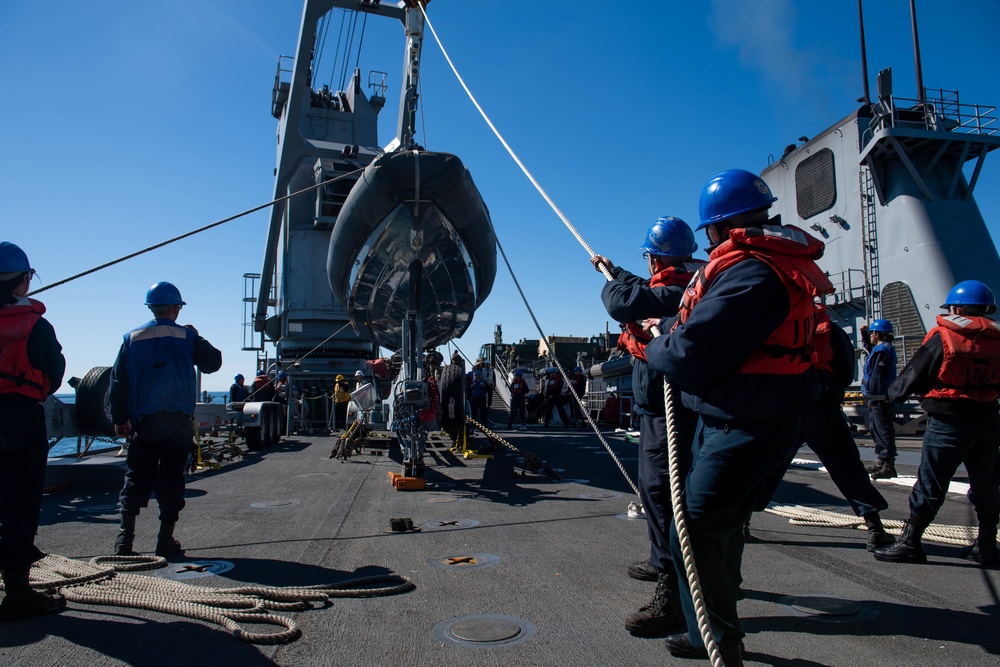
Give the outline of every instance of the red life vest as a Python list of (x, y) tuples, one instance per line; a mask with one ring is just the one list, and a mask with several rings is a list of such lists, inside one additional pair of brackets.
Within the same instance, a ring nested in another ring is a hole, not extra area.
[(815, 329), (811, 343), (815, 351), (815, 360), (814, 365), (818, 370), (825, 371), (832, 373), (833, 349), (831, 339), (831, 321), (829, 316), (824, 309), (818, 309)]
[(948, 315), (937, 317), (938, 326), (932, 329), (924, 339), (925, 344), (934, 333), (939, 333), (943, 347), (943, 360), (932, 388), (925, 394), (925, 398), (953, 400), (966, 399), (986, 404), (999, 398), (995, 387), (1000, 381), (1000, 323), (985, 317)]
[(527, 382), (521, 377), (514, 376), (516, 377), (510, 382), (510, 391), (512, 395), (524, 395), (527, 391)]
[[(681, 266), (670, 266), (658, 272), (651, 277), (648, 283), (649, 287), (680, 286), (687, 286), (694, 274), (705, 262), (697, 259), (690, 262), (686, 262)], [(645, 361), (645, 347), (652, 339), (642, 328), (642, 324), (635, 322), (621, 323), (622, 332), (619, 336), (616, 348), (630, 353), (635, 358)]]
[(41, 371), (31, 365), (27, 352), (27, 340), (33, 328), (45, 311), (44, 304), (29, 298), (28, 303), (8, 306), (0, 308), (0, 394), (19, 394), (43, 402), (49, 394), (50, 381)]
[(756, 374), (787, 375), (804, 373), (814, 362), (814, 351), (810, 343), (816, 327), (817, 306), (815, 301), (820, 295), (834, 292), (828, 278), (814, 261), (822, 256), (825, 244), (792, 225), (774, 226), (766, 225), (762, 227), (737, 228), (730, 231), (729, 239), (718, 245), (710, 254), (709, 263), (700, 269), (688, 285), (680, 305), (679, 323), (685, 322), (693, 309), (708, 290), (713, 280), (722, 272), (743, 261), (754, 258), (766, 263), (781, 279), (787, 290), (790, 306), (786, 318), (741, 365), (736, 372)]

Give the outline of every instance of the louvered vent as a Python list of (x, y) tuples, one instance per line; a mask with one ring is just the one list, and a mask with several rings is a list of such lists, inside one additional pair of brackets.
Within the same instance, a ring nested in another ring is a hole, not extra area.
[(807, 219), (833, 207), (837, 197), (834, 164), (834, 154), (832, 150), (824, 148), (812, 156), (804, 160), (795, 169), (795, 179), (797, 212), (802, 219)]
[(889, 320), (894, 326), (896, 336), (894, 340), (900, 370), (907, 363), (921, 343), (926, 333), (921, 317), (909, 286), (902, 282), (894, 282), (886, 285), (881, 292), (882, 310), (882, 317)]

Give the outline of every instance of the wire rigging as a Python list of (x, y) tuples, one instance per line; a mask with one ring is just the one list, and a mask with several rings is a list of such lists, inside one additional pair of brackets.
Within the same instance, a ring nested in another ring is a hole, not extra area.
[(119, 258), (30, 292), (27, 296), (32, 296), (125, 261), (229, 222), (316, 189), (331, 183), (361, 173), (365, 169), (362, 167), (281, 197), (226, 218)]

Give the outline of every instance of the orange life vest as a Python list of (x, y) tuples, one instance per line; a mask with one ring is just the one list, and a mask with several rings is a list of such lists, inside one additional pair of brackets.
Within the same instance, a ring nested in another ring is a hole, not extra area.
[(19, 394), (43, 402), (49, 394), (50, 381), (41, 371), (31, 365), (27, 352), (27, 340), (33, 328), (45, 311), (44, 305), (39, 301), (28, 299), (28, 304), (9, 305), (0, 309), (0, 394)]
[[(635, 358), (645, 361), (645, 347), (652, 339), (642, 328), (641, 324), (636, 322), (621, 323), (622, 333), (618, 336), (617, 349), (627, 351)], [(681, 266), (670, 266), (654, 274), (649, 281), (649, 287), (678, 286), (687, 286), (698, 267), (705, 264), (700, 260), (694, 260)]]
[(924, 339), (925, 344), (934, 333), (939, 333), (943, 347), (943, 360), (932, 389), (925, 394), (925, 398), (953, 400), (966, 399), (986, 404), (999, 398), (996, 386), (1000, 381), (1000, 323), (985, 317), (947, 315), (937, 317), (938, 326), (932, 329)]
[(736, 372), (756, 374), (789, 375), (804, 373), (816, 360), (811, 343), (817, 320), (816, 298), (834, 291), (828, 278), (814, 261), (822, 256), (825, 244), (792, 225), (774, 226), (766, 225), (762, 227), (737, 228), (730, 231), (729, 239), (718, 245), (710, 254), (708, 263), (697, 272), (688, 285), (680, 305), (679, 323), (685, 322), (693, 309), (708, 290), (712, 282), (719, 274), (743, 261), (755, 258), (772, 268), (786, 286), (790, 305), (786, 318), (741, 365)]
[(831, 339), (831, 321), (829, 316), (824, 309), (819, 309), (817, 312), (816, 324), (811, 344), (815, 352), (815, 360), (814, 365), (818, 370), (825, 371), (832, 373), (833, 349)]

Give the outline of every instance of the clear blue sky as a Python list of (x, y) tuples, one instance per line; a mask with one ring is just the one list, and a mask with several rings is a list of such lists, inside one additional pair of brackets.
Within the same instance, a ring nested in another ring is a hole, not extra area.
[[(433, 0), (427, 12), (461, 73), (508, 142), (594, 249), (637, 273), (645, 269), (638, 248), (645, 228), (659, 215), (674, 215), (696, 224), (698, 193), (710, 176), (731, 166), (760, 171), (800, 135), (813, 136), (854, 110), (862, 91), (856, 0), (666, 2)], [(295, 0), (167, 0), (0, 4), (0, 62), (6, 63), (0, 118), (1, 238), (23, 246), (39, 274), (34, 289), (268, 201), (273, 190), (276, 121), (270, 116), (270, 95), (279, 54), (294, 55), (302, 7)], [(225, 390), (236, 373), (253, 371), (254, 354), (242, 352), (243, 274), (261, 269), (268, 214), (266, 210), (39, 295), (64, 347), (70, 377), (113, 362), (123, 332), (149, 319), (143, 304), (146, 287), (160, 279), (177, 283), (188, 305), (180, 316), (225, 353), (223, 369), (204, 378), (204, 389)], [(428, 149), (456, 153), (467, 163), (491, 212), (496, 231), (546, 335), (595, 335), (609, 322), (598, 297), (604, 278), (592, 270), (586, 253), (525, 179), (463, 93), (428, 31), (422, 64), (422, 120), (417, 139)], [(939, 3), (917, 0), (925, 86), (960, 91), (963, 102), (1000, 105), (997, 71), (1000, 48), (982, 26), (1000, 26), (1000, 4), (993, 0), (955, 0), (941, 13)], [(916, 97), (908, 0), (865, 0), (870, 81), (881, 67), (893, 66), (896, 94)], [(501, 322), (506, 342), (539, 337), (502, 263), (493, 292), (458, 345), (472, 356)], [(380, 142), (386, 145), (394, 133), (403, 49), (402, 28), (390, 20), (368, 21), (360, 69), (388, 71), (389, 101), (381, 117)], [(975, 192), (994, 239), (1000, 232), (1000, 155), (989, 156)], [(320, 66), (333, 76), (331, 46)]]

